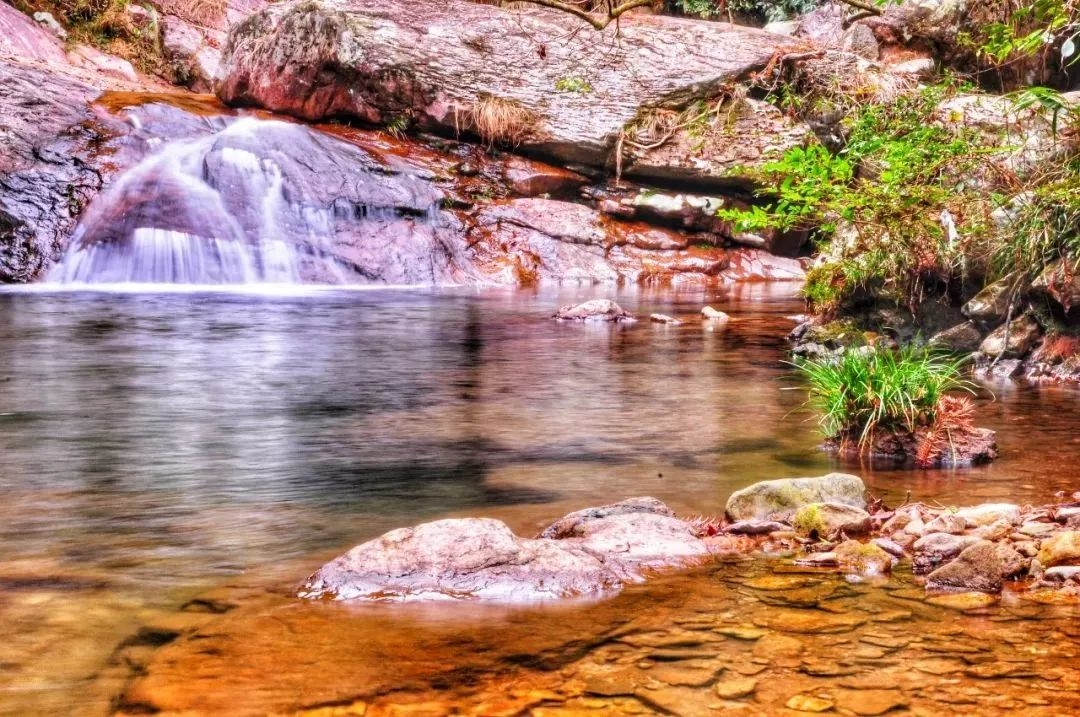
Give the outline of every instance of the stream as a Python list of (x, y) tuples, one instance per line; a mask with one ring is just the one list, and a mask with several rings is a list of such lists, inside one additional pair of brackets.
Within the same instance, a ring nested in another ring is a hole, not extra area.
[[(797, 571), (780, 558), (723, 563), (633, 587), (612, 600), (544, 607), (349, 605), (297, 602), (289, 592), (324, 560), (389, 529), (440, 517), (484, 514), (529, 535), (568, 511), (639, 495), (655, 495), (684, 515), (719, 514), (730, 492), (759, 480), (841, 470), (861, 475), (874, 496), (961, 505), (987, 501), (1044, 502), (1074, 489), (1080, 448), (1075, 389), (992, 384), (979, 391), (979, 424), (997, 430), (1003, 457), (990, 466), (954, 471), (922, 471), (842, 464), (821, 451), (801, 385), (784, 363), (787, 335), (802, 307), (795, 285), (753, 283), (707, 289), (353, 289), (266, 285), (224, 290), (91, 291), (43, 285), (3, 290), (0, 300), (0, 715), (143, 713), (150, 710), (227, 714), (468, 714), (499, 715), (783, 713), (789, 703), (857, 714), (1006, 714), (1066, 714), (1080, 711), (1077, 608), (1025, 602), (1006, 594), (1000, 604), (963, 610), (928, 603), (904, 569), (881, 584), (849, 583), (837, 575)], [(642, 318), (655, 311), (685, 319), (685, 324), (580, 325), (551, 321), (557, 306), (599, 296), (613, 298)], [(726, 328), (699, 320), (705, 303), (732, 314)]]

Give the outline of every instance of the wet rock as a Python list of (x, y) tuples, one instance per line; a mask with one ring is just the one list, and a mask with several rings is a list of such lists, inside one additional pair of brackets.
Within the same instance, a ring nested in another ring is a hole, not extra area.
[(1080, 565), (1080, 532), (1074, 531), (1064, 531), (1046, 539), (1041, 543), (1038, 555), (1038, 559), (1042, 566), (1048, 568), (1061, 565)]
[(895, 541), (885, 538), (874, 538), (871, 542), (890, 555), (898, 559), (903, 558), (906, 554), (905, 548)]
[(654, 499), (637, 499), (623, 503), (579, 512), (557, 522), (552, 533), (562, 538), (525, 539), (514, 535), (506, 525), (493, 519), (449, 519), (396, 530), (356, 547), (321, 568), (307, 580), (298, 593), (305, 598), (400, 600), (488, 599), (506, 602), (527, 602), (616, 592), (625, 581), (641, 581), (646, 571), (696, 564), (710, 553), (691, 525), (666, 514), (671, 510)]
[(972, 321), (968, 321), (954, 326), (938, 333), (931, 337), (929, 343), (934, 346), (945, 350), (960, 353), (971, 353), (979, 349), (983, 339), (983, 335)]
[[(568, 14), (533, 8), (510, 11), (497, 7), (453, 0), (435, 15), (423, 0), (388, 0), (376, 7), (354, 2), (333, 4), (294, 2), (273, 5), (233, 28), (223, 61), (225, 79), (219, 94), (229, 103), (255, 105), (309, 119), (345, 116), (383, 125), (409, 113), (421, 129), (455, 135), (460, 131), (478, 134), (567, 166), (577, 163), (600, 167), (611, 166), (617, 137), (647, 107), (657, 107), (675, 96), (684, 105), (713, 98), (722, 84), (766, 64), (776, 51), (794, 42), (780, 36), (722, 23), (691, 23), (663, 16), (626, 15), (619, 20), (619, 43), (597, 42), (596, 33), (580, 33), (581, 21)], [(786, 134), (776, 134), (771, 123), (764, 137), (738, 131), (739, 143), (727, 137), (701, 167), (676, 150), (659, 158), (628, 156), (623, 174), (731, 184), (721, 171), (736, 164), (748, 165), (807, 137), (793, 126)], [(560, 80), (579, 75), (581, 67), (602, 63), (606, 71), (589, 77), (590, 92), (559, 91)], [(511, 125), (493, 129), (489, 113), (502, 107), (517, 119)], [(537, 47), (545, 47), (544, 60), (536, 60)], [(524, 52), (532, 59), (512, 62)]]
[[(853, 613), (829, 613), (811, 610), (776, 610), (754, 619), (754, 624), (783, 632), (810, 634), (830, 634), (847, 632), (867, 622), (868, 618), (864, 615)], [(762, 643), (764, 639), (757, 643), (756, 647)]]
[[(995, 605), (998, 601), (998, 596), (984, 592), (963, 592), (931, 596), (927, 598), (926, 602), (933, 605), (959, 610), (975, 610)], [(933, 670), (940, 669), (935, 662), (927, 661), (914, 668), (932, 674), (941, 674), (958, 671), (958, 669), (952, 669), (955, 664), (951, 661), (943, 661), (950, 665), (944, 672)]]
[(543, 539), (561, 539), (573, 537), (580, 537), (586, 533), (589, 524), (603, 518), (614, 516), (638, 514), (642, 513), (674, 518), (676, 514), (666, 504), (652, 497), (635, 497), (610, 505), (588, 508), (573, 512), (559, 519), (543, 530), (537, 537)]
[(173, 73), (173, 82), (197, 92), (212, 92), (219, 78), (221, 61), (221, 49), (225, 39), (225, 33), (219, 30), (199, 27), (173, 15), (166, 15), (162, 21), (162, 45), (163, 53)]
[(722, 322), (726, 322), (730, 319), (729, 315), (724, 312), (717, 310), (710, 306), (704, 306), (701, 311), (702, 316), (706, 319)]
[(925, 524), (924, 533), (945, 533), (957, 535), (962, 534), (967, 528), (967, 522), (964, 517), (951, 513), (946, 512), (936, 517)]
[[(0, 136), (0, 283), (29, 281), (37, 277), (60, 256), (82, 208), (100, 189), (103, 179), (94, 159), (92, 144), (102, 139), (101, 131), (93, 123), (89, 103), (100, 94), (99, 90), (59, 72), (0, 58)], [(10, 13), (17, 13), (8, 5), (0, 3), (0, 52), (4, 51), (4, 44), (27, 41), (25, 34), (5, 34), (12, 29)], [(35, 34), (42, 31), (26, 18)]]
[(747, 677), (748, 678), (738, 678), (720, 681), (715, 685), (715, 691), (718, 697), (725, 699), (736, 699), (752, 695), (756, 689), (758, 681), (755, 679)]
[(568, 195), (588, 182), (587, 178), (575, 172), (516, 156), (512, 156), (506, 160), (504, 168), (504, 179), (515, 194), (525, 197), (534, 197), (542, 195)]
[(1058, 308), (1065, 317), (1072, 323), (1076, 322), (1077, 316), (1075, 309), (1080, 308), (1080, 276), (1065, 263), (1058, 261), (1047, 266), (1031, 285), (1031, 292), (1034, 297), (1047, 302)]
[(972, 536), (962, 536), (943, 533), (930, 533), (917, 540), (913, 546), (913, 571), (917, 574), (927, 574), (956, 557), (965, 549), (977, 543), (979, 539)]
[(976, 370), (975, 374), (981, 377), (1004, 380), (1014, 378), (1022, 374), (1024, 369), (1023, 362), (1019, 359), (1003, 359), (992, 363), (977, 354)]
[(801, 660), (801, 656), (805, 650), (805, 645), (802, 640), (787, 635), (775, 634), (767, 634), (755, 642), (752, 652), (754, 657), (772, 662), (794, 659), (794, 664), (798, 664)]
[(730, 533), (750, 535), (761, 535), (775, 532), (788, 530), (789, 525), (775, 521), (757, 520), (746, 520), (736, 522), (731, 524), (726, 527), (726, 531)]
[(834, 696), (838, 710), (862, 716), (882, 715), (893, 710), (901, 709), (908, 706), (909, 700), (901, 691), (893, 689), (862, 689), (854, 690), (846, 689), (836, 691)]
[(839, 534), (851, 535), (867, 533), (870, 528), (870, 516), (866, 511), (860, 508), (841, 503), (825, 502), (827, 503), (812, 503), (799, 507), (792, 519), (792, 527), (801, 534), (823, 538)]
[(732, 494), (726, 503), (726, 514), (732, 521), (751, 520), (774, 520), (789, 521), (800, 507), (812, 503), (830, 502), (865, 509), (865, 486), (860, 478), (852, 475), (833, 473), (821, 477), (784, 479), (759, 482)]
[(987, 541), (981, 541), (963, 550), (957, 558), (930, 573), (925, 584), (928, 590), (956, 590), (995, 593), (1000, 591), (1006, 578), (1014, 576), (1021, 572), (1025, 566), (1024, 558), (1008, 545), (994, 543)]
[(567, 320), (597, 322), (635, 322), (633, 315), (627, 312), (614, 302), (606, 299), (599, 299), (584, 302), (580, 304), (562, 306), (553, 317), (559, 320)]
[(970, 532), (971, 535), (984, 540), (997, 541), (1006, 537), (1013, 532), (1013, 525), (1007, 520), (1002, 519), (988, 525), (979, 527)]
[(862, 543), (852, 540), (844, 542), (835, 549), (838, 567), (845, 573), (862, 576), (877, 576), (886, 575), (891, 572), (893, 561), (892, 556), (884, 550), (873, 543)]
[(1059, 565), (1045, 570), (1042, 577), (1043, 582), (1050, 583), (1059, 583), (1069, 581), (1076, 581), (1080, 576), (1080, 566), (1074, 565)]
[(1018, 358), (1028, 354), (1041, 336), (1041, 328), (1034, 318), (1026, 314), (1014, 320), (1006, 326), (1002, 326), (994, 330), (983, 340), (979, 350), (988, 357)]
[(1001, 503), (988, 503), (959, 509), (954, 513), (958, 517), (964, 519), (968, 527), (978, 527), (992, 524), (1000, 520), (1005, 520), (1013, 524), (1019, 523), (1021, 514), (1021, 508), (1015, 504)]
[(811, 713), (818, 713), (832, 710), (834, 706), (834, 702), (830, 700), (818, 697), (803, 695), (796, 695), (787, 700), (785, 707), (792, 710)]
[(985, 287), (962, 307), (963, 314), (980, 326), (988, 329), (996, 327), (1004, 321), (1008, 312), (1010, 301), (1013, 297), (1013, 289), (1016, 282), (1016, 276), (1010, 275)]
[(654, 323), (673, 325), (681, 324), (683, 322), (671, 316), (664, 314), (655, 313), (650, 315), (650, 321)]

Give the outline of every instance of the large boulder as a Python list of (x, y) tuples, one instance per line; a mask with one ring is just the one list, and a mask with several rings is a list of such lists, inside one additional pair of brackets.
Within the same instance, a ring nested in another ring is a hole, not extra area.
[(674, 517), (669, 507), (652, 498), (637, 498), (609, 506), (578, 511), (557, 521), (537, 539), (520, 538), (501, 521), (481, 518), (443, 520), (395, 530), (355, 548), (322, 567), (307, 580), (298, 593), (303, 598), (389, 600), (489, 599), (504, 602), (530, 602), (582, 596), (600, 596), (618, 591), (624, 583), (640, 581), (647, 571), (697, 564), (709, 556), (710, 550), (691, 524)]
[(732, 494), (727, 501), (726, 512), (731, 521), (773, 519), (789, 521), (800, 507), (815, 503), (835, 503), (866, 510), (865, 485), (859, 477), (840, 473), (832, 473), (820, 477), (783, 479), (759, 482)]
[[(616, 147), (624, 137), (643, 139), (658, 131), (666, 142), (698, 116), (708, 119), (707, 105), (722, 98), (726, 86), (767, 65), (778, 53), (800, 46), (793, 39), (751, 28), (662, 16), (629, 15), (598, 33), (570, 14), (537, 8), (511, 10), (459, 0), (386, 0), (382, 3), (297, 1), (270, 6), (232, 29), (223, 57), (220, 97), (230, 104), (258, 106), (308, 119), (348, 117), (375, 124), (412, 123), (424, 130), (456, 135), (466, 133), (568, 164), (614, 167)], [(729, 185), (732, 162), (749, 164), (803, 140), (806, 132), (793, 128), (774, 133), (786, 120), (761, 108), (748, 120), (768, 132), (716, 138), (714, 155), (699, 162), (677, 141), (673, 156), (655, 165), (642, 156), (639, 170), (628, 157), (624, 172)]]
[[(89, 84), (43, 66), (0, 56), (0, 153), (0, 283), (29, 281), (39, 276), (60, 254), (83, 206), (102, 186), (102, 176), (95, 168), (90, 145), (101, 137), (88, 104), (101, 93)], [(0, 2), (0, 24), (11, 9)], [(4, 30), (0, 26), (0, 45), (4, 42)]]

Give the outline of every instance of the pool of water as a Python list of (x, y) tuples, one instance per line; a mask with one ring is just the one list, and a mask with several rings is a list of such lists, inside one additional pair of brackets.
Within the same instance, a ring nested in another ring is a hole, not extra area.
[[(979, 424), (998, 430), (1002, 460), (980, 469), (934, 472), (842, 465), (818, 450), (813, 420), (799, 409), (805, 394), (784, 363), (787, 334), (802, 307), (791, 286), (755, 284), (716, 290), (436, 290), (212, 292), (8, 291), (0, 298), (0, 714), (109, 713), (147, 661), (174, 678), (169, 689), (203, 689), (188, 653), (167, 670), (169, 625), (186, 624), (192, 597), (222, 592), (257, 624), (274, 610), (300, 611), (286, 596), (290, 587), (334, 553), (393, 527), (447, 515), (493, 515), (526, 534), (569, 510), (637, 495), (655, 495), (685, 514), (720, 513), (730, 492), (757, 480), (842, 470), (859, 473), (877, 495), (965, 504), (989, 500), (1037, 502), (1080, 487), (1074, 475), (1080, 444), (1073, 389), (989, 386), (980, 397)], [(535, 666), (488, 648), (489, 661), (469, 658), (492, 616), (479, 616), (467, 640), (452, 630), (427, 647), (440, 663), (461, 661), (463, 677), (440, 685), (480, 684), (513, 668), (538, 684), (592, 650), (571, 638), (581, 632), (598, 636), (655, 608), (671, 626), (683, 614), (647, 590), (603, 606), (559, 608), (566, 635), (535, 647), (549, 662)], [(548, 317), (560, 304), (608, 295), (643, 317), (658, 311), (687, 319), (682, 326), (559, 324)], [(418, 654), (415, 624), (398, 613), (363, 614), (358, 631), (378, 629), (400, 654)], [(680, 578), (679, 588), (708, 603), (717, 575)], [(702, 322), (696, 315), (705, 302), (733, 316), (725, 328)], [(506, 618), (526, 635), (550, 617)], [(437, 670), (420, 671), (401, 683), (428, 689)], [(297, 705), (270, 699), (252, 708), (256, 714)], [(275, 631), (267, 630), (262, 648), (273, 660)], [(295, 655), (296, 646), (281, 636), (281, 655)], [(663, 707), (629, 697), (645, 711)], [(262, 694), (239, 682), (234, 693)]]

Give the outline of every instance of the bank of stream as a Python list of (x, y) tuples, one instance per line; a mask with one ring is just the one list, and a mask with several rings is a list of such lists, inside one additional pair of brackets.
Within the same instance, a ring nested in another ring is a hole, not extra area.
[[(258, 291), (125, 293), (23, 289), (0, 294), (0, 389), (3, 504), (0, 517), (0, 715), (154, 710), (265, 714), (317, 707), (381, 714), (395, 703), (427, 703), (418, 714), (561, 714), (556, 709), (709, 715), (718, 705), (773, 715), (798, 694), (850, 709), (850, 690), (873, 689), (923, 714), (1072, 711), (1077, 608), (1036, 605), (1013, 598), (969, 614), (927, 604), (902, 568), (883, 585), (847, 584), (838, 576), (793, 572), (782, 560), (722, 564), (633, 588), (611, 601), (512, 610), (498, 607), (299, 604), (289, 593), (307, 573), (343, 549), (391, 528), (437, 517), (483, 514), (502, 519), (526, 536), (567, 511), (637, 495), (654, 495), (686, 515), (720, 513), (730, 492), (758, 480), (843, 470), (861, 474), (873, 494), (899, 504), (909, 489), (915, 499), (961, 505), (985, 501), (1046, 502), (1075, 487), (1073, 466), (1079, 451), (1071, 388), (994, 385), (979, 397), (980, 423), (998, 431), (1002, 459), (982, 468), (932, 472), (842, 465), (818, 450), (813, 421), (798, 410), (805, 394), (783, 361), (801, 303), (793, 285), (739, 284), (707, 290), (342, 290), (262, 287)], [(685, 324), (575, 325), (548, 319), (559, 304), (607, 295), (641, 316), (656, 311), (684, 318)], [(756, 679), (752, 694), (721, 697), (715, 684)], [(701, 321), (697, 311), (707, 303), (733, 316), (725, 327)]]

